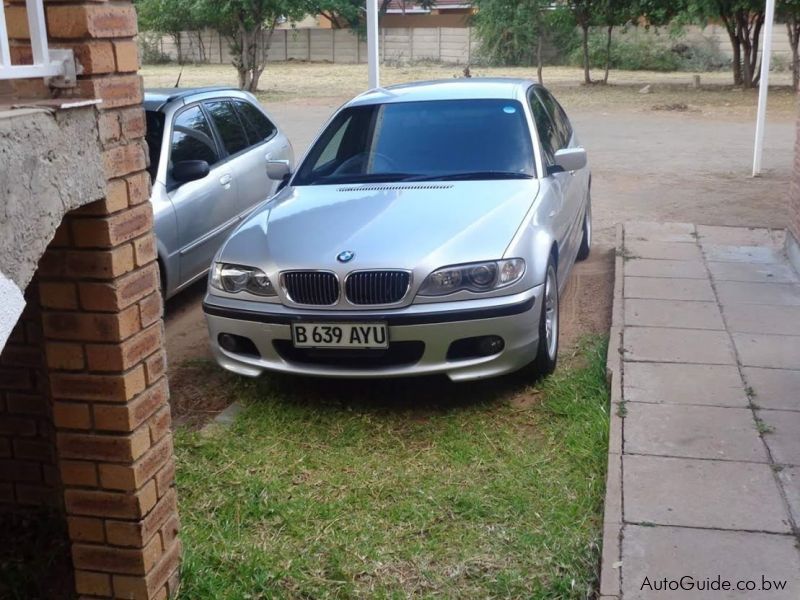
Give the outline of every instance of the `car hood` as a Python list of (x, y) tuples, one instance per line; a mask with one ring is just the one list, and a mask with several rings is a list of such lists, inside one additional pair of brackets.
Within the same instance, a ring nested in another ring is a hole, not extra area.
[(354, 257), (346, 266), (346, 270), (373, 268), (395, 268), (399, 269), (432, 268), (453, 264), (501, 258), (539, 193), (539, 183), (535, 180), (503, 180), (497, 181), (335, 186), (307, 186), (285, 189), (250, 216), (229, 239), (221, 256), (225, 262), (259, 267), (269, 272), (297, 269), (321, 269), (340, 270), (344, 267), (336, 257), (345, 250), (354, 253)]

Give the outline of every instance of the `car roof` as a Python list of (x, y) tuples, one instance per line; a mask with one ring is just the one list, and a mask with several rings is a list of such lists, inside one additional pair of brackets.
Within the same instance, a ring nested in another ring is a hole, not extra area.
[(229, 86), (206, 86), (208, 87), (188, 88), (149, 88), (145, 90), (144, 99), (144, 106), (146, 110), (157, 111), (161, 109), (168, 103), (178, 100), (184, 100), (195, 95), (213, 92), (232, 91), (240, 91), (238, 88)]
[(406, 102), (442, 100), (477, 99), (523, 99), (529, 88), (538, 85), (534, 80), (513, 78), (458, 78), (460, 79), (426, 81), (409, 83), (374, 89), (360, 95), (349, 102), (348, 106)]

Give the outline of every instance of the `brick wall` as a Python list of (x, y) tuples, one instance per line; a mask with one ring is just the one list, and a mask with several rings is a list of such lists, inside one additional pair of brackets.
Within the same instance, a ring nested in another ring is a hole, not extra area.
[[(176, 593), (180, 550), (172, 442), (163, 338), (162, 310), (148, 175), (141, 79), (137, 74), (136, 15), (129, 1), (62, 2), (45, 0), (50, 44), (73, 49), (82, 68), (77, 87), (59, 95), (99, 99), (97, 118), (103, 165), (107, 181), (105, 198), (68, 212), (42, 257), (28, 295), (37, 295), (0, 359), (0, 497), (18, 504), (28, 501), (61, 506), (68, 526), (77, 594), (94, 598), (165, 598)], [(14, 1), (6, 10), (15, 56), (23, 59), (30, 52), (25, 43), (24, 4)], [(16, 85), (17, 94), (46, 90), (41, 80)]]

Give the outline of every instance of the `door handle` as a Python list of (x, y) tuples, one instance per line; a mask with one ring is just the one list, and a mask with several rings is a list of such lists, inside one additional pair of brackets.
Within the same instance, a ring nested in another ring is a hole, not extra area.
[(222, 175), (219, 179), (220, 184), (226, 188), (226, 189), (229, 188), (232, 180), (232, 175), (228, 174)]

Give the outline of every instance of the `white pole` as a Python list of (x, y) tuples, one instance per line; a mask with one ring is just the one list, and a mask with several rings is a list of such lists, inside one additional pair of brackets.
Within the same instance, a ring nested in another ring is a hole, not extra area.
[(753, 178), (761, 174), (764, 139), (765, 135), (765, 122), (767, 106), (770, 68), (775, 7), (775, 0), (766, 0), (765, 26), (762, 53), (761, 71), (759, 85), (759, 95), (753, 168)]
[(379, 39), (378, 16), (378, 0), (367, 0), (367, 42), (368, 56), (369, 88), (374, 89), (380, 87), (379, 64)]

